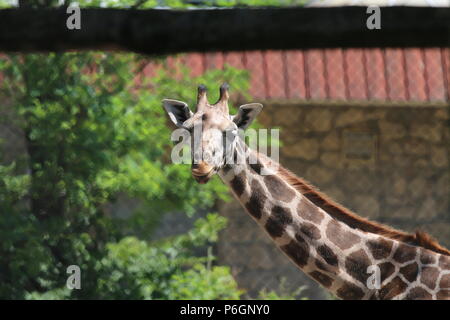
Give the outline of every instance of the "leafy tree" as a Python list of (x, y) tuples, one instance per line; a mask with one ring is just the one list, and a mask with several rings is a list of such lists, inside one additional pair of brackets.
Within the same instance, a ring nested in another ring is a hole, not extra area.
[[(1, 88), (3, 95), (9, 98), (10, 109), (16, 112), (5, 120), (23, 129), (27, 153), (14, 161), (0, 166), (0, 257), (0, 298), (46, 297), (46, 292), (54, 292), (74, 298), (105, 298), (109, 297), (150, 298), (190, 297), (184, 288), (184, 294), (156, 289), (143, 289), (145, 282), (166, 283), (174, 290), (182, 288), (184, 273), (201, 278), (207, 273), (211, 274), (212, 281), (224, 281), (235, 287), (227, 269), (202, 267), (199, 261), (193, 258), (192, 245), (203, 245), (213, 240), (223, 221), (217, 218), (203, 221), (213, 229), (205, 235), (198, 235), (202, 241), (182, 241), (177, 238), (161, 247), (155, 246), (124, 235), (139, 236), (145, 240), (160, 216), (169, 211), (179, 210), (191, 214), (198, 208), (209, 208), (217, 197), (226, 197), (226, 188), (216, 179), (205, 187), (195, 184), (186, 166), (172, 164), (168, 155), (170, 148), (170, 134), (161, 105), (161, 98), (171, 96), (193, 102), (194, 86), (199, 83), (219, 83), (224, 80), (243, 84), (242, 91), (246, 91), (247, 73), (230, 68), (223, 71), (212, 71), (193, 79), (186, 68), (177, 67), (173, 71), (165, 65), (151, 81), (152, 88), (147, 88), (145, 82), (136, 88), (135, 75), (143, 60), (131, 55), (116, 55), (100, 53), (41, 54), (13, 55), (1, 61), (0, 69), (4, 79)], [(122, 194), (140, 200), (139, 213), (127, 221), (113, 219), (107, 215), (106, 205)], [(63, 290), (67, 278), (66, 269), (71, 264), (81, 266), (83, 289), (67, 292)], [(164, 254), (178, 257), (166, 269), (161, 265)], [(226, 296), (213, 288), (204, 295)], [(190, 254), (193, 260), (187, 265), (182, 263)], [(119, 281), (113, 277), (118, 271), (122, 274)], [(230, 290), (229, 296), (236, 297), (237, 291)], [(128, 248), (130, 257), (122, 260)], [(160, 261), (145, 263), (146, 258)], [(132, 280), (135, 286), (125, 288)], [(140, 251), (143, 257), (134, 256)], [(192, 233), (186, 237), (197, 238)]]
[[(225, 226), (225, 218), (210, 213), (205, 219), (199, 219), (196, 223), (194, 229), (187, 233), (158, 243), (150, 243), (140, 240), (135, 237), (126, 237), (116, 243), (108, 243), (107, 252), (99, 264), (101, 271), (97, 280), (97, 290), (95, 298), (102, 299), (239, 299), (243, 291), (238, 289), (228, 267), (220, 266), (212, 266), (213, 257), (209, 254), (205, 257), (197, 257), (192, 255), (191, 249), (216, 240), (218, 231)], [(33, 292), (26, 296), (30, 299), (60, 299), (69, 298), (71, 291), (66, 288), (62, 287), (42, 293)]]
[[(207, 186), (199, 187), (190, 177), (189, 170), (184, 166), (171, 164), (168, 154), (171, 144), (169, 138), (170, 134), (160, 103), (163, 97), (176, 97), (194, 104), (195, 85), (199, 83), (218, 84), (224, 81), (232, 83), (236, 92), (245, 96), (248, 89), (248, 73), (231, 68), (210, 71), (196, 78), (190, 77), (189, 70), (179, 65), (172, 69), (166, 64), (152, 80), (142, 79), (138, 86), (135, 76), (145, 62), (142, 57), (101, 53), (40, 54), (3, 56), (0, 62), (0, 94), (4, 99), (1, 108), (13, 111), (0, 120), (21, 128), (25, 138), (26, 154), (16, 156), (13, 162), (3, 161), (0, 153), (0, 283), (0, 299), (66, 299), (70, 298), (103, 299), (238, 299), (244, 291), (238, 289), (227, 267), (215, 265), (210, 248), (227, 221), (213, 213), (197, 221), (194, 228), (187, 233), (155, 242), (148, 241), (151, 232), (165, 212), (182, 211), (190, 215), (198, 208), (210, 208), (217, 198), (226, 198), (226, 188), (214, 178)], [(113, 1), (81, 0), (76, 2), (83, 6), (133, 7), (146, 8), (162, 5), (180, 8), (195, 6), (225, 6), (242, 5), (241, 1)], [(138, 200), (140, 204), (131, 218), (124, 220), (113, 218), (108, 212), (108, 205), (123, 195)], [(77, 264), (82, 270), (81, 290), (66, 289), (66, 267)], [(18, 1), (21, 6), (42, 7), (57, 6), (60, 2), (56, 0)], [(261, 298), (276, 299), (290, 297), (288, 293), (279, 294), (263, 291)], [(272, 5), (272, 1), (254, 0), (250, 5)], [(14, 4), (11, 0), (0, 0), (0, 9)], [(198, 250), (205, 247), (209, 249), (206, 255), (198, 255)], [(216, 98), (216, 92), (212, 92), (212, 101)]]

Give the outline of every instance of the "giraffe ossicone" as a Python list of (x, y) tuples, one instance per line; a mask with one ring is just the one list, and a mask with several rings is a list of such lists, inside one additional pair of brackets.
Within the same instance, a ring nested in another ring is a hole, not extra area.
[(334, 202), (309, 184), (289, 171), (267, 156), (250, 149), (240, 137), (237, 131), (247, 129), (262, 109), (262, 104), (252, 103), (240, 106), (236, 115), (230, 115), (228, 105), (228, 84), (220, 86), (220, 99), (212, 105), (207, 100), (207, 88), (199, 85), (195, 113), (191, 111), (185, 102), (163, 99), (163, 106), (174, 124), (190, 134), (200, 127), (200, 131), (193, 135), (191, 147), (192, 174), (198, 183), (207, 183), (214, 174), (218, 174), (252, 218), (260, 225), (276, 244), (300, 269), (330, 292), (343, 299), (450, 299), (450, 251), (440, 245), (425, 233), (419, 232), (411, 234), (367, 220)]

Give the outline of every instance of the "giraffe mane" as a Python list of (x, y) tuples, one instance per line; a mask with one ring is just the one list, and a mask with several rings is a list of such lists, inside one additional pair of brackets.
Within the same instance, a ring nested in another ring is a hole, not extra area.
[(307, 198), (334, 218), (346, 224), (351, 227), (362, 231), (381, 235), (391, 239), (422, 247), (444, 255), (450, 256), (450, 251), (441, 245), (433, 238), (428, 234), (422, 231), (417, 231), (414, 233), (409, 233), (389, 227), (380, 223), (374, 222), (360, 216), (353, 212), (349, 209), (337, 203), (306, 181), (280, 165), (278, 171), (279, 176)]

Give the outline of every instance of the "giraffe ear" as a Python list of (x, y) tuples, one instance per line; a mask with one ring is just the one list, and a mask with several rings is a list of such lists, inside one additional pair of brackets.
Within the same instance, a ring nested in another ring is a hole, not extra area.
[(163, 102), (163, 106), (172, 121), (176, 126), (181, 127), (183, 123), (193, 115), (188, 106), (185, 102), (169, 99), (164, 99)]
[(263, 107), (263, 105), (258, 103), (249, 103), (251, 104), (246, 104), (239, 107), (238, 114), (233, 117), (233, 121), (237, 126), (239, 128), (245, 130), (252, 122), (261, 111)]

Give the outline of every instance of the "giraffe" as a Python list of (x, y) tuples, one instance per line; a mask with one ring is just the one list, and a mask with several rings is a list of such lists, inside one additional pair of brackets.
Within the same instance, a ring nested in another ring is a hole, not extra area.
[(262, 104), (252, 103), (240, 106), (236, 115), (229, 115), (228, 101), (229, 96), (227, 83), (220, 86), (220, 98), (214, 105), (207, 101), (207, 88), (201, 84), (198, 89), (196, 113), (192, 112), (186, 103), (165, 98), (162, 105), (175, 125), (191, 133), (200, 126), (201, 130), (197, 140), (193, 142), (191, 174), (198, 183), (206, 183), (216, 173), (229, 187), (237, 200), (290, 260), (305, 273), (327, 290), (339, 298), (348, 300), (365, 299), (383, 300), (420, 299), (430, 300), (441, 299), (450, 300), (450, 251), (440, 245), (427, 234), (419, 231), (411, 234), (365, 219), (333, 201), (303, 179), (298, 177), (268, 157), (249, 148), (238, 134), (238, 130), (245, 130), (262, 110)]

